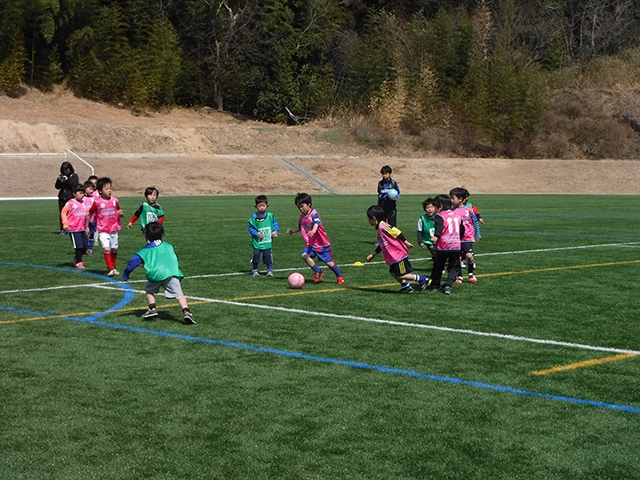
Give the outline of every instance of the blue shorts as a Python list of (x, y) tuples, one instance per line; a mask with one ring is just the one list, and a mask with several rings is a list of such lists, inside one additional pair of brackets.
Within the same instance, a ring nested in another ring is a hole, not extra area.
[(312, 258), (317, 258), (326, 264), (327, 263), (333, 262), (332, 258), (332, 254), (331, 245), (320, 247), (315, 247), (307, 246), (303, 251), (303, 255), (308, 254)]

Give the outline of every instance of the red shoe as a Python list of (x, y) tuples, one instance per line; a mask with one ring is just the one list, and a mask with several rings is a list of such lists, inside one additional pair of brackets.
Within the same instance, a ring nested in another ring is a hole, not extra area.
[(339, 285), (343, 285), (345, 281), (343, 276), (339, 276), (338, 278), (337, 276), (337, 284)]
[(454, 283), (457, 284), (462, 284), (463, 282), (463, 277), (457, 277)]
[(313, 283), (319, 283), (326, 272), (322, 271), (319, 273), (314, 273)]
[(469, 282), (472, 283), (476, 283), (477, 281), (477, 280), (474, 274), (469, 274)]

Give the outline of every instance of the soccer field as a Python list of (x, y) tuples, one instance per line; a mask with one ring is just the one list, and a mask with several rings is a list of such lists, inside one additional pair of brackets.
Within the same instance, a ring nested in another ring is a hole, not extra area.
[[(282, 232), (274, 242), (274, 277), (250, 277), (252, 247), (247, 229), (254, 196), (159, 197), (166, 214), (166, 240), (175, 246), (185, 278), (182, 285), (198, 325), (184, 326), (177, 302), (158, 296), (159, 319), (144, 322), (139, 315), (146, 309), (144, 269), (135, 270), (129, 283), (108, 276), (99, 246), (94, 257), (85, 257), (85, 272), (73, 268), (71, 241), (58, 235), (55, 200), (0, 201), (3, 222), (0, 228), (0, 478), (203, 478), (640, 478), (640, 323), (637, 312), (640, 306), (640, 198), (633, 196), (559, 196), (472, 195), (485, 221), (476, 250), (478, 284), (455, 285), (451, 296), (432, 291), (401, 295), (380, 255), (370, 264), (364, 258), (375, 249), (376, 234), (364, 214), (376, 196), (323, 195), (313, 197), (346, 282), (338, 286), (330, 270), (317, 285), (300, 257), (303, 245), (300, 235), (286, 235), (286, 228), (296, 228), (299, 214), (291, 195), (268, 198)], [(416, 227), (424, 196), (403, 195), (398, 204), (398, 226), (416, 246)], [(120, 232), (119, 271), (145, 242), (137, 224)], [(416, 273), (430, 273), (427, 251), (414, 246), (409, 255)], [(308, 279), (302, 290), (289, 289), (286, 278), (296, 270)], [(120, 198), (126, 221), (144, 198)]]

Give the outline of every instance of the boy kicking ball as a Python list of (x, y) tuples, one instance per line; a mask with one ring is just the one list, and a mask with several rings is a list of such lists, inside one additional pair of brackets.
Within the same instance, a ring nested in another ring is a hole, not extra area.
[(145, 226), (144, 232), (147, 240), (147, 245), (137, 252), (130, 260), (122, 275), (123, 281), (128, 282), (131, 272), (142, 264), (147, 272), (147, 283), (145, 289), (149, 309), (142, 315), (142, 319), (149, 319), (158, 316), (155, 296), (162, 286), (166, 298), (176, 298), (183, 312), (183, 323), (189, 325), (197, 324), (189, 309), (186, 298), (182, 291), (180, 281), (184, 276), (180, 270), (177, 256), (172, 245), (163, 241), (164, 229), (159, 222), (151, 222)]

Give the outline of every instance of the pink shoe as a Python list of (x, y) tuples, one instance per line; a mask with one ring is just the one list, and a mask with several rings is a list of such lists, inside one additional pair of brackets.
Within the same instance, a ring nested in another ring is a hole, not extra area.
[(76, 267), (79, 269), (85, 269), (85, 267), (83, 263), (82, 262), (78, 262), (77, 264), (76, 262)]

